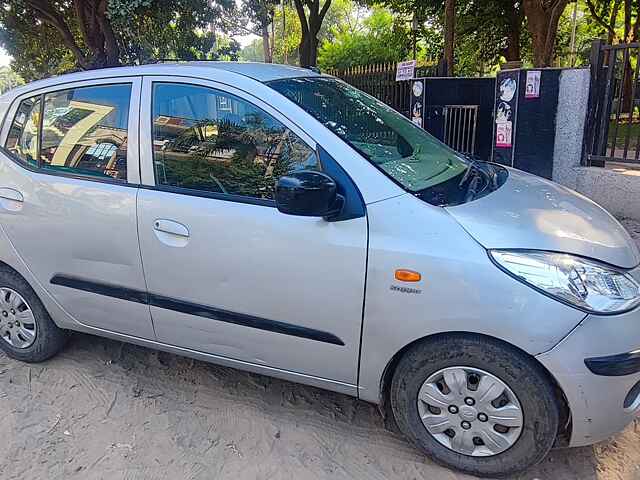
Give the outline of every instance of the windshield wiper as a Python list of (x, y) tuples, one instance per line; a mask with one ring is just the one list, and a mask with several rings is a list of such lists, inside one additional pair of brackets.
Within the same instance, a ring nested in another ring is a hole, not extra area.
[[(472, 200), (485, 188), (489, 187), (493, 191), (498, 188), (498, 180), (496, 172), (486, 163), (467, 156), (466, 158), (469, 163), (469, 165), (465, 173), (459, 183), (459, 187), (462, 187), (468, 180), (468, 185), (465, 194), (465, 202)], [(484, 188), (479, 190), (479, 185), (481, 178), (486, 182)]]

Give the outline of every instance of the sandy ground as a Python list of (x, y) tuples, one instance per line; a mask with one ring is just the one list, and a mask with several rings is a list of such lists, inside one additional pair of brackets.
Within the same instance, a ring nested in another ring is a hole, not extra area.
[[(91, 336), (75, 334), (62, 354), (41, 365), (25, 365), (0, 355), (0, 479), (41, 480), (66, 478), (81, 479), (322, 479), (329, 478), (382, 479), (460, 479), (466, 477), (432, 463), (396, 433), (386, 430), (376, 408), (353, 398), (266, 377), (233, 370)], [(592, 447), (553, 451), (544, 462), (518, 478), (527, 479), (640, 479), (640, 422), (636, 422), (615, 438)], [(640, 239), (640, 223), (624, 222), (628, 229)]]

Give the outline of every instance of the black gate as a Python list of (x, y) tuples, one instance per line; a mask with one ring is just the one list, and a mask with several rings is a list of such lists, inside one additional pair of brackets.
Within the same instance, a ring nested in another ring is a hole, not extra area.
[(608, 161), (640, 164), (640, 88), (638, 84), (640, 63), (640, 43), (634, 43), (610, 45), (604, 44), (601, 40), (593, 41), (591, 55), (591, 86), (584, 145), (585, 150), (584, 165), (603, 166)]
[(425, 108), (423, 127), (433, 135), (457, 151), (483, 159), (488, 160), (491, 156), (495, 78), (450, 78), (424, 78), (425, 90), (424, 98)]

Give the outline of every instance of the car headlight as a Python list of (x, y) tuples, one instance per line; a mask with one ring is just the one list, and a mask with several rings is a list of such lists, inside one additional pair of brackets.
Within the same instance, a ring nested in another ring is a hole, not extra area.
[(628, 310), (640, 303), (640, 285), (627, 273), (623, 270), (569, 254), (537, 251), (515, 251), (493, 250), (489, 252), (497, 265), (520, 281), (561, 301), (590, 312), (609, 314)]

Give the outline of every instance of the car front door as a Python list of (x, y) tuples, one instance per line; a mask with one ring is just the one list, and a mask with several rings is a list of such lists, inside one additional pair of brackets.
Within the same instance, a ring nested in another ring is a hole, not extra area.
[[(146, 289), (140, 256), (136, 218), (136, 198), (140, 181), (138, 147), (138, 111), (142, 79), (136, 76), (70, 83), (46, 88), (19, 97), (10, 108), (2, 134), (4, 148), (0, 153), (0, 184), (4, 197), (12, 194), (13, 201), (0, 203), (0, 221), (17, 252), (38, 280), (76, 321), (93, 327), (148, 339), (155, 339), (148, 306), (144, 300)], [(137, 292), (137, 296), (122, 292)]]
[(161, 342), (218, 356), (225, 363), (260, 371), (283, 372), (306, 381), (329, 380), (350, 388), (356, 384), (366, 264), (367, 228), (365, 214), (339, 222), (281, 214), (272, 200), (276, 178), (297, 169), (324, 170), (312, 139), (266, 103), (232, 87), (207, 81), (189, 81), (168, 77), (150, 77), (144, 79), (141, 118), (142, 167), (154, 181), (141, 190), (138, 199), (138, 229), (155, 333)]

